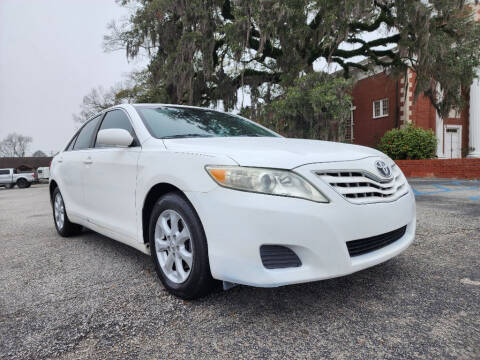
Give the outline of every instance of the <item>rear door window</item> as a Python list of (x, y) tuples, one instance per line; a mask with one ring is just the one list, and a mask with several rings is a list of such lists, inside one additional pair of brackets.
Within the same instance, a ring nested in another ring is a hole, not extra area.
[(93, 142), (95, 131), (98, 126), (101, 116), (98, 116), (88, 122), (81, 130), (78, 135), (73, 148), (75, 150), (87, 149), (91, 147)]

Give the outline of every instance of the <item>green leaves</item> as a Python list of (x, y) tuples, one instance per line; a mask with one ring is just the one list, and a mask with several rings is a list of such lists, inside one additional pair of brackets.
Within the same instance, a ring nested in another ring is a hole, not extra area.
[(350, 118), (351, 97), (348, 93), (352, 85), (352, 81), (325, 73), (314, 72), (303, 76), (296, 79), (293, 85), (288, 87), (285, 93), (281, 95), (270, 103), (264, 106), (257, 119), (273, 129), (290, 137), (344, 141), (346, 120)]
[[(222, 104), (226, 111), (237, 108), (239, 91), (250, 93), (250, 109), (245, 109), (253, 118), (274, 123), (285, 132), (293, 136), (341, 139), (340, 130), (349, 110), (346, 104), (348, 86), (334, 77), (318, 73), (318, 64), (336, 64), (346, 78), (351, 77), (354, 71), (366, 72), (376, 65), (389, 72), (404, 73), (408, 67), (416, 72), (415, 96), (423, 93), (430, 99), (441, 115), (446, 115), (452, 107), (459, 109), (465, 103), (461, 90), (469, 87), (475, 75), (475, 68), (480, 66), (480, 23), (474, 21), (471, 7), (465, 6), (465, 0), (433, 0), (429, 1), (407, 0), (288, 0), (284, 1), (264, 0), (188, 0), (121, 0), (121, 4), (132, 9), (131, 17), (125, 23), (110, 26), (110, 33), (105, 38), (105, 47), (112, 50), (123, 48), (129, 58), (148, 55), (150, 62), (144, 74), (131, 91), (143, 101), (157, 101), (205, 106)], [(363, 58), (370, 61), (359, 63)]]
[(402, 160), (409, 159), (414, 160), (423, 159), (427, 159), (435, 157), (437, 142), (436, 136), (432, 130), (426, 130), (409, 125), (408, 127), (400, 129), (393, 129), (387, 132), (382, 138), (377, 148), (395, 160)]
[(424, 93), (438, 110), (441, 116), (446, 116), (452, 108), (461, 108), (464, 104), (464, 98), (461, 94), (461, 90), (469, 87), (475, 76), (475, 68), (480, 65), (480, 23), (474, 20), (471, 7), (465, 6), (465, 1), (445, 0), (432, 1), (426, 4), (411, 0), (396, 3), (399, 11), (395, 25), (402, 39), (399, 43), (399, 53), (403, 58), (403, 62), (417, 73), (416, 79), (415, 96)]

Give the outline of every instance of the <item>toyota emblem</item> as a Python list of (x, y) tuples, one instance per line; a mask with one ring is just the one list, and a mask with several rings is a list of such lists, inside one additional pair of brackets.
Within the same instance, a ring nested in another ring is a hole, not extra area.
[(376, 162), (375, 160), (375, 165), (378, 171), (382, 176), (387, 177), (387, 178), (391, 176), (391, 169), (384, 161), (378, 160)]

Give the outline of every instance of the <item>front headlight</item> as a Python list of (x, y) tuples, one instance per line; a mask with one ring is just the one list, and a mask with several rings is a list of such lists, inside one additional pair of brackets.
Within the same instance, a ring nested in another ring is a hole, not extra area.
[(282, 170), (235, 166), (205, 166), (206, 170), (213, 180), (221, 186), (233, 189), (258, 193), (299, 198), (320, 202), (329, 202), (327, 198), (304, 178), (288, 170)]

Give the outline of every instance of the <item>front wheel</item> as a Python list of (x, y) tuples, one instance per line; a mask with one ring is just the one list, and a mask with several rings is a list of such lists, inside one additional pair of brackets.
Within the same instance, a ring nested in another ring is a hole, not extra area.
[(213, 288), (216, 282), (211, 275), (209, 264), (207, 242), (201, 222), (191, 204), (178, 193), (169, 193), (160, 198), (155, 205), (150, 218), (149, 231), (149, 236), (152, 258), (158, 275), (165, 288), (174, 295), (184, 299), (195, 299), (207, 295)]
[(61, 193), (58, 187), (53, 191), (52, 200), (53, 211), (54, 223), (57, 231), (62, 237), (67, 237), (81, 233), (82, 228), (80, 225), (71, 223), (66, 212), (64, 201)]

